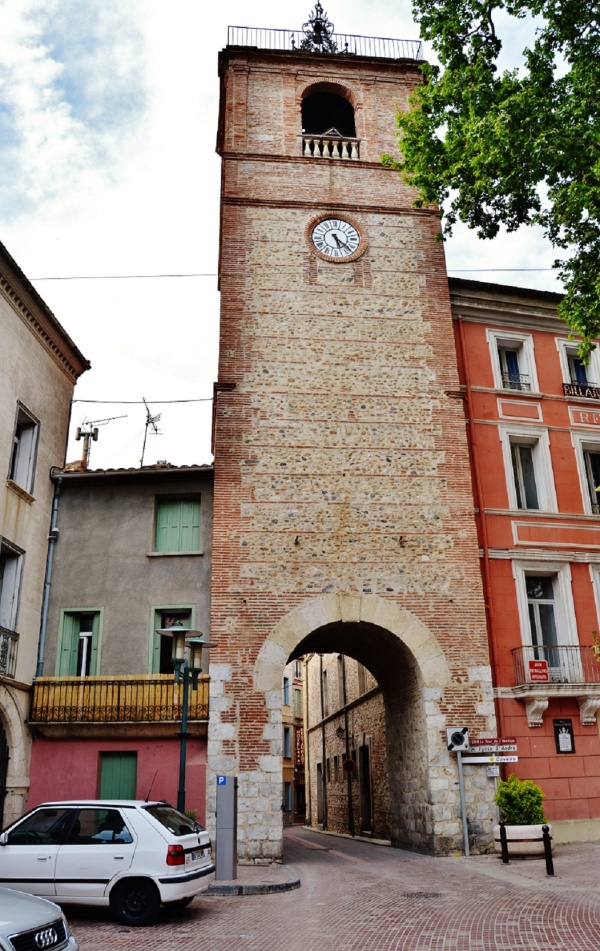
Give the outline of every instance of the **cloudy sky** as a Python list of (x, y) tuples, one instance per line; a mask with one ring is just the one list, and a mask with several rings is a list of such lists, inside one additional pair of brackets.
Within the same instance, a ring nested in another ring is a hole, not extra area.
[[(0, 238), (93, 366), (77, 385), (71, 426), (108, 419), (92, 449), (92, 468), (140, 465), (146, 416), (145, 398), (162, 434), (148, 436), (144, 463), (165, 459), (175, 464), (210, 463), (211, 386), (216, 378), (219, 304), (216, 283), (218, 232), (219, 163), (215, 150), (218, 100), (217, 54), (227, 43), (227, 25), (299, 29), (308, 18), (313, 0), (211, 3), (187, 0), (0, 0)], [(549, 290), (560, 290), (550, 269), (554, 256), (551, 247), (527, 230), (486, 244), (462, 230), (446, 246), (450, 274)], [(339, 32), (417, 39), (408, 0), (325, 0), (323, 6)], [(68, 460), (79, 458), (82, 444), (70, 440)]]

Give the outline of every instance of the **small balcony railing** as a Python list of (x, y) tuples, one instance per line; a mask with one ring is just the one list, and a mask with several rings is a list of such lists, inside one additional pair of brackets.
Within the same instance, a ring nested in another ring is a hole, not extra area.
[(503, 388), (508, 389), (524, 391), (531, 391), (531, 386), (529, 375), (518, 373), (506, 372), (502, 372), (502, 380)]
[(600, 684), (600, 659), (592, 647), (586, 647), (567, 645), (543, 645), (541, 646), (525, 646), (512, 650), (515, 686), (536, 685), (543, 687), (550, 685), (583, 684)]
[[(34, 680), (30, 716), (30, 723), (119, 723), (168, 722), (181, 720), (183, 685), (174, 683), (173, 674), (130, 677), (76, 677), (70, 678), (44, 677)], [(197, 692), (189, 688), (188, 719), (192, 721), (207, 720), (209, 708), (209, 676), (199, 677)]]
[(8, 629), (0, 626), (0, 675), (11, 678), (15, 677), (19, 636), (17, 632)]
[[(331, 37), (335, 50), (334, 55), (343, 55), (375, 57), (390, 59), (406, 59), (419, 61), (423, 59), (423, 47), (421, 41), (332, 33)], [(269, 50), (293, 51), (302, 50), (302, 45), (306, 38), (302, 31), (236, 26), (228, 26), (228, 45), (250, 47)]]
[(334, 159), (359, 160), (360, 139), (334, 134), (314, 135), (303, 133), (300, 137), (302, 155), (306, 157)]

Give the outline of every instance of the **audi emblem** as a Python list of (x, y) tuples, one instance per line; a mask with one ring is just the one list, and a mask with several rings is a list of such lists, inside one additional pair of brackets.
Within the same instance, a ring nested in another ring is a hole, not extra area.
[(48, 928), (36, 933), (34, 938), (36, 946), (40, 949), (46, 949), (50, 948), (56, 944), (58, 939), (56, 931), (52, 928)]

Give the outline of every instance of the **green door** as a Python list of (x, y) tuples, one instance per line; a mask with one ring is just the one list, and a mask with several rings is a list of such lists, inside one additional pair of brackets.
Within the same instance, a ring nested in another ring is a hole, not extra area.
[(137, 766), (137, 752), (128, 752), (126, 753), (101, 753), (100, 799), (136, 799)]

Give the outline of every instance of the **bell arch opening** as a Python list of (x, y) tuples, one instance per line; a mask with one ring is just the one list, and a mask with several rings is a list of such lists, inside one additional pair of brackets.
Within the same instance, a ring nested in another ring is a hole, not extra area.
[(310, 88), (304, 96), (302, 102), (302, 131), (307, 134), (320, 136), (334, 130), (343, 137), (356, 138), (355, 118), (353, 105), (342, 91), (342, 87), (328, 86)]

